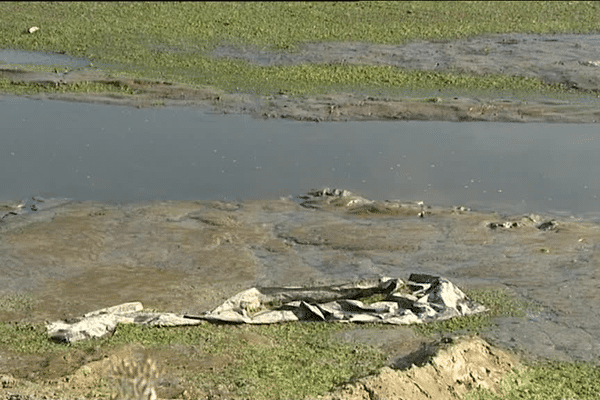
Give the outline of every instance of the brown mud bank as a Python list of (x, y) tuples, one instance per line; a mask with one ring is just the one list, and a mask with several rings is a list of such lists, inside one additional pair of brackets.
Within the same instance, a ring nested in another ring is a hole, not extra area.
[(214, 112), (229, 114), (248, 114), (261, 118), (282, 118), (313, 122), (337, 121), (408, 120), (465, 122), (470, 121), (515, 122), (594, 123), (600, 121), (600, 111), (598, 107), (556, 99), (526, 101), (502, 98), (492, 99), (469, 97), (455, 97), (444, 99), (440, 97), (414, 98), (394, 98), (344, 93), (316, 96), (290, 96), (283, 94), (267, 96), (225, 93), (214, 88), (195, 88), (169, 82), (110, 77), (99, 72), (73, 72), (60, 77), (54, 74), (7, 70), (0, 70), (0, 76), (16, 81), (54, 85), (79, 82), (96, 82), (128, 87), (136, 93), (130, 95), (93, 93), (63, 93), (28, 95), (30, 98), (85, 102), (138, 107), (173, 106), (190, 106), (207, 108)]
[(451, 94), (452, 88), (430, 91), (426, 94), (413, 94), (386, 96), (351, 93), (334, 93), (317, 96), (290, 96), (283, 94), (264, 96), (236, 93), (226, 93), (210, 87), (203, 88), (191, 87), (175, 83), (111, 77), (99, 70), (89, 71), (73, 71), (62, 74), (50, 74), (13, 69), (6, 67), (0, 68), (0, 76), (16, 82), (26, 82), (54, 85), (81, 82), (97, 82), (130, 88), (135, 93), (130, 95), (87, 93), (63, 93), (31, 95), (36, 98), (105, 103), (140, 107), (161, 106), (198, 106), (222, 113), (242, 113), (264, 118), (283, 118), (312, 121), (415, 120), (518, 122), (553, 122), (592, 123), (600, 121), (600, 107), (593, 94), (600, 90), (600, 62), (596, 50), (600, 35), (533, 35), (512, 34), (478, 37), (448, 42), (416, 42), (397, 46), (360, 43), (328, 43), (304, 44), (294, 53), (277, 53), (249, 47), (217, 47), (211, 57), (245, 60), (250, 63), (263, 66), (294, 65), (310, 63), (372, 65), (385, 65), (411, 70), (446, 72), (477, 75), (494, 74), (537, 78), (548, 84), (558, 84), (575, 92), (588, 93), (580, 99), (570, 96), (533, 94), (527, 99), (496, 95)]
[(80, 203), (36, 204), (36, 212), (5, 214), (0, 225), (0, 295), (24, 294), (32, 297), (33, 305), (27, 308), (7, 307), (0, 309), (0, 319), (38, 322), (75, 317), (94, 310), (132, 301), (141, 301), (146, 308), (192, 315), (210, 310), (241, 290), (254, 286), (273, 286), (331, 284), (385, 276), (405, 278), (414, 272), (445, 276), (463, 289), (495, 288), (507, 290), (514, 295), (539, 306), (524, 318), (503, 318), (485, 336), (494, 343), (539, 357), (560, 360), (597, 360), (600, 355), (600, 327), (598, 277), (600, 226), (596, 223), (532, 215), (508, 217), (456, 208), (445, 208), (395, 202), (373, 202), (343, 191), (318, 191), (297, 200), (289, 199), (237, 203), (215, 202), (159, 202), (118, 206), (89, 202)]
[[(510, 216), (476, 212), (460, 207), (431, 207), (420, 203), (374, 202), (341, 190), (321, 190), (297, 198), (236, 203), (217, 201), (190, 202), (174, 201), (117, 206), (100, 203), (37, 199), (34, 204), (3, 204), (0, 216), (0, 319), (4, 321), (39, 322), (76, 317), (93, 310), (129, 301), (140, 301), (149, 309), (194, 315), (213, 308), (240, 290), (255, 286), (331, 284), (381, 276), (406, 278), (412, 271), (445, 276), (464, 289), (499, 289), (536, 305), (524, 317), (501, 318), (479, 337), (452, 340), (449, 346), (417, 335), (409, 328), (364, 329), (355, 323), (335, 336), (340, 340), (379, 347), (391, 358), (410, 360), (416, 365), (403, 372), (385, 367), (380, 373), (340, 388), (325, 398), (356, 399), (375, 395), (388, 398), (458, 398), (476, 387), (497, 389), (501, 378), (519, 365), (511, 350), (536, 359), (597, 361), (600, 353), (598, 270), (600, 226), (596, 223), (532, 215)], [(131, 346), (109, 351), (100, 349), (92, 354), (74, 353), (68, 357), (0, 353), (0, 366), (4, 372), (0, 394), (6, 398), (40, 398), (44, 396), (67, 398), (101, 397), (98, 386), (110, 363), (133, 355), (142, 350)], [(150, 354), (168, 365), (189, 369), (181, 347), (158, 350)], [(188, 387), (171, 375), (158, 395), (180, 397)], [(228, 398), (226, 393), (206, 393), (215, 398)]]

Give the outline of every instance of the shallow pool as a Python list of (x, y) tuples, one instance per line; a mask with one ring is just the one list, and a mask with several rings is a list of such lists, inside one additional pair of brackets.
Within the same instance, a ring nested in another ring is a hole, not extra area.
[(33, 52), (18, 50), (0, 49), (0, 63), (13, 65), (14, 64), (32, 64), (53, 65), (69, 67), (73, 68), (78, 67), (89, 67), (90, 63), (88, 59), (82, 58), (72, 57), (60, 54), (53, 53)]

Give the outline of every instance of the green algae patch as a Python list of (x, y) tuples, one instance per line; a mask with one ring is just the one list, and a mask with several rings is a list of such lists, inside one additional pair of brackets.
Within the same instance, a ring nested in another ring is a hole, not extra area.
[(110, 82), (75, 82), (71, 83), (51, 82), (30, 82), (14, 81), (0, 77), (0, 92), (12, 94), (31, 94), (54, 93), (112, 93), (124, 95), (131, 95), (136, 92), (123, 83), (118, 81)]
[(8, 295), (0, 296), (0, 313), (4, 312), (23, 311), (29, 311), (33, 310), (35, 302), (32, 297), (22, 294), (16, 294), (14, 295)]
[(356, 91), (360, 92), (373, 91), (390, 92), (395, 89), (424, 90), (438, 90), (447, 88), (492, 91), (501, 89), (522, 92), (541, 92), (556, 93), (563, 90), (559, 85), (546, 85), (540, 79), (515, 77), (500, 75), (490, 75), (478, 76), (461, 74), (406, 70), (390, 66), (310, 64), (272, 67), (262, 67), (239, 61), (219, 61), (211, 61), (222, 74), (211, 74), (204, 83), (222, 88), (227, 91), (255, 92), (261, 94), (282, 92), (288, 94), (313, 95), (334, 92)]
[[(300, 65), (277, 67), (261, 67), (243, 62), (211, 59), (211, 52), (219, 45), (255, 47), (279, 51), (294, 51), (301, 43), (320, 42), (362, 42), (380, 44), (401, 44), (413, 40), (448, 40), (484, 34), (520, 32), (527, 33), (581, 33), (598, 31), (597, 16), (600, 11), (600, 4), (592, 2), (335, 2), (216, 3), (210, 2), (188, 3), (137, 2), (133, 3), (0, 2), (0, 12), (6, 17), (0, 24), (0, 48), (46, 51), (87, 58), (111, 74), (166, 80), (193, 85), (211, 85), (230, 92), (247, 92), (263, 94), (281, 93), (310, 95), (336, 91), (451, 88), (475, 90), (513, 89), (522, 92), (553, 90), (539, 80), (498, 76), (474, 76), (446, 73), (407, 71), (382, 66), (344, 65)], [(39, 87), (11, 88), (4, 84), (0, 90), (12, 93), (38, 93)], [(63, 91), (87, 91), (84, 87), (64, 86)], [(88, 90), (111, 91), (104, 86)], [(36, 26), (40, 29), (29, 34), (29, 28)]]
[[(5, 17), (0, 26), (0, 47), (50, 51), (114, 61), (135, 62), (151, 54), (172, 54), (201, 52), (217, 44), (266, 46), (271, 49), (294, 49), (299, 43), (330, 41), (356, 41), (386, 44), (399, 44), (416, 39), (454, 39), (484, 34), (520, 32), (527, 33), (591, 32), (598, 31), (597, 18), (600, 8), (596, 2), (466, 2), (300, 2), (250, 3), (230, 2), (224, 3), (202, 2), (196, 3), (132, 2), (13, 2), (0, 4), (0, 10)], [(26, 32), (32, 25), (41, 28), (31, 35)]]

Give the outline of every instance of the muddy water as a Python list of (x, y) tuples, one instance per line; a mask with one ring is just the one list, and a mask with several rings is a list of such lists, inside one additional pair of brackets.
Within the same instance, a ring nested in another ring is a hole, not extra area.
[(244, 116), (211, 115), (189, 108), (137, 109), (113, 106), (35, 100), (6, 96), (0, 99), (0, 119), (3, 123), (3, 145), (0, 149), (0, 201), (18, 200), (34, 195), (118, 203), (158, 200), (266, 199), (298, 194), (315, 187), (343, 187), (375, 199), (423, 200), (430, 204), (471, 206), (478, 209), (517, 212), (547, 212), (593, 216), (600, 212), (600, 164), (595, 162), (600, 146), (600, 134), (594, 125), (422, 122), (381, 122), (315, 123), (259, 120)]

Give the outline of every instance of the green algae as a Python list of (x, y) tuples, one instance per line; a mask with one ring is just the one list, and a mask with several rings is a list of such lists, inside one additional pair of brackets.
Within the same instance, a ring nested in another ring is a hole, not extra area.
[(75, 82), (71, 83), (49, 82), (42, 83), (38, 82), (14, 82), (4, 78), (0, 78), (0, 92), (12, 94), (26, 94), (59, 93), (116, 93), (124, 95), (130, 95), (136, 92), (126, 85), (120, 82)]
[[(2, 3), (0, 9), (6, 17), (0, 26), (1, 38), (0, 47), (61, 52), (72, 55), (128, 62), (154, 54), (174, 54), (202, 52), (218, 44), (251, 45), (277, 49), (294, 49), (299, 43), (330, 41), (356, 41), (386, 44), (399, 44), (416, 39), (445, 40), (484, 34), (519, 32), (526, 33), (581, 33), (598, 31), (597, 18), (600, 7), (596, 2), (467, 2), (309, 2), (243, 3), (237, 2), (211, 3), (122, 2), (118, 3), (96, 2), (20, 2)], [(33, 25), (41, 29), (30, 36), (24, 33)]]

